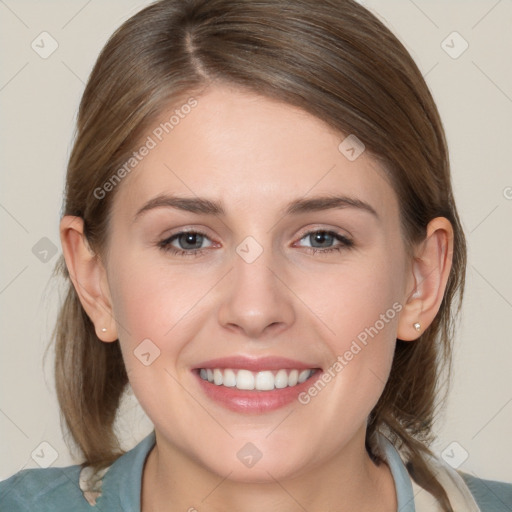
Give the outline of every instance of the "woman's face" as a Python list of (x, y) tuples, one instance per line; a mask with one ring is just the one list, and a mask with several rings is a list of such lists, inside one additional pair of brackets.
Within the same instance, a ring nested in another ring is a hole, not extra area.
[[(211, 86), (190, 109), (175, 105), (158, 120), (140, 143), (149, 148), (120, 184), (114, 202), (106, 267), (108, 283), (122, 351), (133, 391), (155, 426), (159, 451), (180, 454), (208, 469), (235, 480), (262, 481), (296, 475), (332, 460), (340, 454), (362, 455), (367, 417), (380, 397), (388, 377), (394, 350), (399, 313), (410, 289), (409, 266), (400, 229), (397, 197), (375, 161), (349, 138), (340, 146), (344, 138), (314, 117), (292, 106), (225, 86)], [(179, 122), (163, 125), (179, 109)]]

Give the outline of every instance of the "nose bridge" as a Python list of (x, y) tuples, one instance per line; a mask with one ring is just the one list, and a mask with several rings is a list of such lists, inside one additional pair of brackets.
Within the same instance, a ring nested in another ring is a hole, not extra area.
[(219, 322), (224, 326), (232, 329), (236, 326), (248, 336), (255, 338), (260, 337), (269, 326), (273, 325), (273, 330), (277, 329), (278, 324), (282, 330), (293, 323), (295, 316), (290, 292), (278, 277), (280, 265), (270, 245), (263, 246), (253, 237), (248, 236), (236, 248), (236, 253), (233, 258), (233, 269), (229, 277), (229, 282), (219, 310)]

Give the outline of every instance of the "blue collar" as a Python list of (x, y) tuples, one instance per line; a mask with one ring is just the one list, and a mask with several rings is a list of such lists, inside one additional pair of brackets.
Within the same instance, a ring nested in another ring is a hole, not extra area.
[(392, 443), (382, 434), (378, 432), (378, 438), (381, 448), (384, 453), (386, 461), (391, 471), (394, 480), (397, 499), (397, 512), (415, 512), (414, 497), (412, 485), (408, 472), (398, 452)]
[(150, 434), (145, 437), (142, 441), (133, 448), (115, 461), (106, 473), (103, 479), (102, 489), (104, 490), (103, 495), (98, 499), (97, 504), (101, 510), (122, 510), (125, 512), (140, 512), (141, 500), (141, 491), (143, 470), (146, 459), (155, 444), (156, 440), (154, 429)]

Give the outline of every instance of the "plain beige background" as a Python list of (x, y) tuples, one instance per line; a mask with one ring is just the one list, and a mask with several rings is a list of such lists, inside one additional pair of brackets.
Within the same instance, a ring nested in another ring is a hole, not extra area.
[[(512, 140), (512, 2), (508, 0), (443, 1), (411, 0), (368, 0), (364, 2), (402, 39), (423, 72), (441, 111), (450, 147), (455, 193), (469, 245), (467, 293), (455, 346), (453, 383), (446, 410), (436, 426), (437, 437), (435, 452), (457, 467), (478, 477), (512, 482), (512, 378), (512, 338), (510, 332), (512, 313)], [(55, 319), (58, 293), (50, 278), (60, 250), (58, 227), (66, 162), (70, 149), (77, 107), (89, 73), (99, 52), (113, 30), (148, 2), (138, 0), (76, 0), (46, 1), (0, 0), (1, 72), (0, 76), (1, 154), (0, 220), (2, 236), (2, 258), (0, 268), (1, 341), (0, 404), (0, 480), (23, 468), (37, 467), (35, 452), (56, 457), (52, 466), (65, 466), (73, 463), (62, 437), (53, 383), (53, 360), (51, 351), (43, 368), (43, 355)], [(130, 394), (118, 425), (124, 448), (130, 448), (153, 428)], [(40, 33), (47, 31), (59, 46), (48, 58), (42, 58), (30, 45), (39, 43), (39, 52), (51, 50), (51, 40)]]

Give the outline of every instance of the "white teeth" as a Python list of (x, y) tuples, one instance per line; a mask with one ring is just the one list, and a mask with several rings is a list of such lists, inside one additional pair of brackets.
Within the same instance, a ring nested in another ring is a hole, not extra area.
[(274, 384), (277, 389), (281, 389), (284, 388), (288, 386), (288, 375), (286, 371), (287, 370), (282, 369), (277, 372), (277, 373), (274, 379)]
[(290, 386), (294, 386), (297, 384), (298, 378), (298, 370), (292, 370), (289, 375), (288, 378), (288, 385)]
[(274, 377), (271, 371), (263, 371), (257, 373), (255, 383), (255, 388), (258, 390), (274, 390)]
[(238, 370), (230, 369), (200, 369), (199, 375), (202, 379), (219, 386), (234, 387), (241, 390), (250, 390), (267, 391), (275, 389), (282, 389), (288, 387), (292, 387), (304, 382), (315, 372), (311, 369), (301, 370), (300, 372), (296, 369), (291, 370), (281, 369), (276, 372), (270, 371), (253, 372), (243, 369)]
[(255, 380), (254, 376), (250, 371), (246, 370), (239, 370), (236, 379), (236, 387), (241, 390), (253, 390), (255, 386)]
[(222, 371), (218, 369), (214, 369), (213, 373), (214, 383), (217, 385), (222, 385), (223, 381), (223, 375)]
[(310, 375), (310, 371), (308, 370), (305, 370), (301, 371), (298, 377), (298, 383), (302, 383), (307, 380), (307, 379)]
[(226, 369), (225, 371), (224, 369), (223, 385), (229, 387), (235, 387), (236, 385), (236, 376), (234, 371), (230, 369)]

